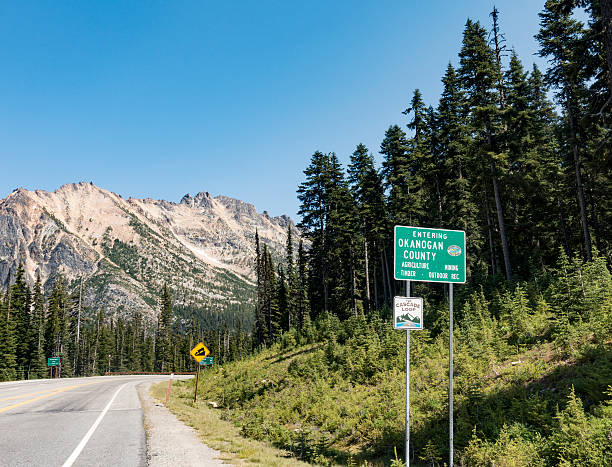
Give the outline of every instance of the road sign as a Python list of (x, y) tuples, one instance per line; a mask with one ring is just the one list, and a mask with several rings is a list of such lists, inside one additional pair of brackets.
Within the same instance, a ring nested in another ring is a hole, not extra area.
[(464, 231), (404, 226), (395, 226), (394, 233), (394, 279), (401, 280), (453, 283), (466, 283), (466, 258), (465, 235)]
[(198, 363), (201, 365), (212, 365), (213, 363), (213, 357), (205, 357)]
[(191, 351), (190, 353), (197, 362), (199, 362), (206, 357), (207, 357), (210, 352), (205, 345), (201, 342), (195, 346)]
[(423, 329), (423, 299), (416, 297), (396, 297), (394, 299), (394, 329), (411, 330), (418, 330)]
[(60, 365), (60, 357), (51, 357), (53, 358), (48, 358), (48, 366), (56, 366)]

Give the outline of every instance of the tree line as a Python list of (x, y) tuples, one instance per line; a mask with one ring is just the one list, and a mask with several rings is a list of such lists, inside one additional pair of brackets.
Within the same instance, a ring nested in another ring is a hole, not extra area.
[[(556, 264), (561, 253), (589, 261), (599, 254), (611, 262), (612, 207), (610, 203), (612, 132), (612, 1), (548, 0), (540, 14), (539, 54), (548, 60), (549, 67), (542, 72), (535, 64), (527, 70), (515, 50), (507, 50), (498, 9), (492, 9), (490, 28), (468, 18), (455, 65), (450, 61), (441, 80), (443, 89), (437, 105), (427, 105), (416, 88), (405, 111), (406, 126), (391, 125), (384, 134), (379, 150), (383, 160), (379, 168), (367, 146), (358, 143), (345, 169), (335, 153), (314, 152), (304, 173), (305, 179), (298, 189), (300, 229), (309, 248), (301, 242), (296, 256), (289, 231), (285, 260), (275, 267), (268, 248), (256, 238), (257, 274), (256, 344), (268, 344), (289, 328), (301, 329), (310, 320), (330, 311), (343, 319), (390, 305), (402, 285), (393, 279), (393, 225), (406, 225), (466, 230), (468, 292), (481, 286), (494, 287), (502, 281), (509, 285), (532, 279)], [(444, 287), (417, 285), (419, 292), (443, 301)], [(582, 7), (588, 20), (585, 24), (573, 13)]]
[(160, 312), (156, 322), (151, 322), (138, 312), (131, 315), (110, 314), (101, 308), (96, 311), (85, 307), (83, 283), (71, 288), (66, 279), (61, 276), (55, 278), (49, 294), (46, 298), (39, 274), (32, 288), (27, 283), (23, 266), (19, 264), (13, 281), (9, 278), (7, 291), (0, 291), (0, 380), (47, 378), (50, 374), (46, 359), (60, 356), (61, 376), (88, 376), (120, 371), (143, 372), (163, 372), (194, 371), (197, 365), (188, 352), (201, 340), (210, 349), (216, 364), (244, 357), (251, 349), (250, 331), (243, 329), (239, 319), (233, 327), (226, 322), (215, 327), (202, 325), (193, 313), (189, 319), (175, 317), (168, 285), (163, 285), (160, 295)]

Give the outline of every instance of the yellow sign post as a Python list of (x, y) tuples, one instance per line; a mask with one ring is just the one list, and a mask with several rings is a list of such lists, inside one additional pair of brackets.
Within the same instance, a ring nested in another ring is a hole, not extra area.
[(190, 352), (192, 356), (198, 363), (198, 369), (197, 369), (195, 386), (194, 395), (194, 403), (196, 402), (197, 396), (197, 389), (199, 377), (199, 369), (200, 365), (199, 364), (204, 358), (208, 356), (210, 352), (208, 348), (201, 342), (195, 346)]

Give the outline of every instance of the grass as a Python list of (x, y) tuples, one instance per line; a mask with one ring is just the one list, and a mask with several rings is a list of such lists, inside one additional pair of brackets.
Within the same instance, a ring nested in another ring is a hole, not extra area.
[[(201, 395), (199, 400), (193, 404), (193, 385), (189, 386), (186, 382), (177, 381), (173, 386), (168, 404), (168, 408), (176, 415), (179, 420), (192, 427), (197, 431), (202, 441), (210, 447), (221, 452), (221, 459), (230, 464), (292, 467), (310, 465), (289, 456), (287, 452), (273, 447), (263, 442), (245, 438), (240, 435), (240, 429), (230, 422), (221, 419), (219, 410), (210, 408), (206, 399)], [(164, 403), (167, 386), (165, 382), (151, 386), (150, 392), (152, 397)]]

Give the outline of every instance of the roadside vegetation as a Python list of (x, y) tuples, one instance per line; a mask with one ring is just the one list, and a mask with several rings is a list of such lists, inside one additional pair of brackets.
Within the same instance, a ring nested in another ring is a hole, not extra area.
[[(465, 286), (457, 313), (460, 323), (455, 331), (455, 445), (461, 465), (612, 465), (612, 280), (602, 257), (588, 263), (578, 260), (570, 261), (562, 255), (558, 266), (534, 282), (521, 283), (511, 287), (471, 290)], [(389, 309), (379, 313), (363, 314), (342, 321), (332, 314), (322, 316), (301, 332), (295, 330), (285, 333), (277, 343), (252, 357), (219, 367), (202, 369), (198, 390), (199, 406), (215, 405), (219, 417), (234, 424), (245, 437), (268, 442), (307, 462), (322, 464), (387, 464), (403, 453), (405, 406), (405, 332), (393, 330)], [(448, 332), (443, 324), (436, 332), (434, 323), (442, 322), (447, 314), (445, 304), (427, 314), (425, 320), (433, 329), (411, 332), (411, 460), (418, 465), (443, 465), (448, 455)], [(192, 405), (194, 380), (182, 382), (170, 408), (181, 415)]]
[[(168, 404), (168, 408), (175, 413), (181, 421), (196, 429), (202, 441), (209, 446), (221, 452), (220, 459), (229, 464), (245, 464), (287, 467), (297, 467), (310, 465), (293, 457), (286, 451), (274, 447), (267, 443), (241, 436), (240, 431), (232, 422), (221, 420), (216, 410), (207, 406), (206, 399), (201, 397), (194, 405), (193, 398), (193, 387), (186, 386), (177, 381), (172, 387), (171, 395)], [(163, 404), (165, 400), (166, 392), (168, 384), (164, 382), (151, 386), (151, 395)]]

